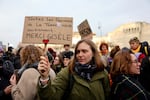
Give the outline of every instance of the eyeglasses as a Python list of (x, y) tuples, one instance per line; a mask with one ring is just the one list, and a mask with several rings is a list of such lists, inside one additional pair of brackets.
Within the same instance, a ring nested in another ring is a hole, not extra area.
[(53, 59), (58, 61), (60, 59)]
[(136, 64), (140, 62), (136, 59), (136, 60), (130, 62), (132, 63), (136, 63)]

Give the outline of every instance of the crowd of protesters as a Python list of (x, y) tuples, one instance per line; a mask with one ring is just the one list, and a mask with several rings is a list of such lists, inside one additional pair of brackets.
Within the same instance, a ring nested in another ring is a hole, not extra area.
[(150, 100), (150, 76), (149, 78), (150, 70), (150, 47), (147, 41), (142, 42), (136, 37), (132, 37), (129, 41), (130, 48), (126, 47), (121, 48), (117, 45), (110, 49), (108, 43), (102, 42), (97, 46), (89, 39), (81, 39), (76, 45), (73, 52), (70, 49), (70, 45), (65, 43), (64, 47), (64, 51), (61, 51), (57, 54), (53, 48), (49, 48), (45, 51), (40, 47), (32, 45), (29, 45), (19, 48), (15, 54), (13, 51), (14, 47), (9, 46), (7, 51), (5, 52), (1, 46), (0, 49), (0, 100), (85, 100), (83, 99), (90, 100)]

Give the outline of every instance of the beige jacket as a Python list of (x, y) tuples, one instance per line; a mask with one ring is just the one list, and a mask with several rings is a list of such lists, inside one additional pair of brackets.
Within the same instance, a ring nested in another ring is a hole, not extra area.
[[(28, 68), (30, 69), (25, 70), (22, 75), (18, 83), (16, 84), (18, 85), (13, 86), (12, 89), (11, 93), (12, 95), (13, 100), (37, 100), (37, 88), (38, 80), (40, 75), (38, 71), (37, 70), (33, 68)], [(56, 76), (55, 72), (51, 69), (50, 70), (50, 77), (52, 81)]]

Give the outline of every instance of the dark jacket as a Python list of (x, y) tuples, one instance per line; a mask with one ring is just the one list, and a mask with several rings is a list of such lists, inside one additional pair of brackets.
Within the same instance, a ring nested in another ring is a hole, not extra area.
[(12, 100), (11, 93), (7, 95), (4, 93), (4, 89), (8, 86), (10, 85), (9, 80), (9, 79), (5, 77), (0, 75), (0, 100)]
[[(98, 72), (93, 76), (91, 81), (87, 81), (75, 74), (73, 74), (74, 80), (74, 82), (72, 90), (69, 95), (69, 96), (68, 100), (107, 100), (107, 99), (109, 95), (110, 89), (109, 84), (108, 73), (105, 71), (101, 71), (103, 72)], [(43, 88), (39, 86), (38, 89), (38, 93), (40, 97), (40, 100), (61, 100), (63, 95), (64, 95), (66, 87), (67, 87), (69, 79), (68, 77), (69, 75), (69, 71), (68, 67), (65, 67), (58, 73), (54, 81), (50, 81), (47, 87)]]
[(150, 100), (148, 93), (146, 91), (137, 80), (134, 76), (132, 76), (121, 74), (123, 75), (120, 75), (114, 79), (113, 78), (113, 83), (111, 89), (111, 99), (114, 100)]
[(12, 74), (13, 74), (14, 69), (11, 65), (10, 67), (10, 61), (4, 61), (6, 62), (2, 65), (0, 65), (1, 66), (0, 71), (0, 100), (12, 100), (11, 95), (11, 93), (6, 95), (4, 92), (4, 90), (7, 86), (11, 85), (10, 84), (9, 80)]
[(141, 47), (139, 52), (141, 52), (147, 56), (150, 56), (150, 49), (149, 45), (147, 41), (142, 42), (140, 43)]
[(58, 65), (53, 65), (52, 68), (54, 70), (56, 74), (60, 72), (63, 67), (64, 66), (60, 64)]
[(139, 81), (145, 89), (149, 92), (150, 92), (150, 57), (146, 57), (142, 60), (141, 67), (141, 72), (139, 76)]

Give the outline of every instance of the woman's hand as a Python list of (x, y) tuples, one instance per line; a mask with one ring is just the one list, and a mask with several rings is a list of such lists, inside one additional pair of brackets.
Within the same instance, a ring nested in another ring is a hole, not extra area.
[(7, 86), (4, 90), (4, 91), (6, 95), (11, 93), (11, 91), (12, 85)]
[(40, 59), (41, 59), (38, 65), (38, 71), (40, 72), (42, 80), (43, 79), (45, 79), (49, 77), (50, 63), (47, 57), (43, 56), (41, 56)]

